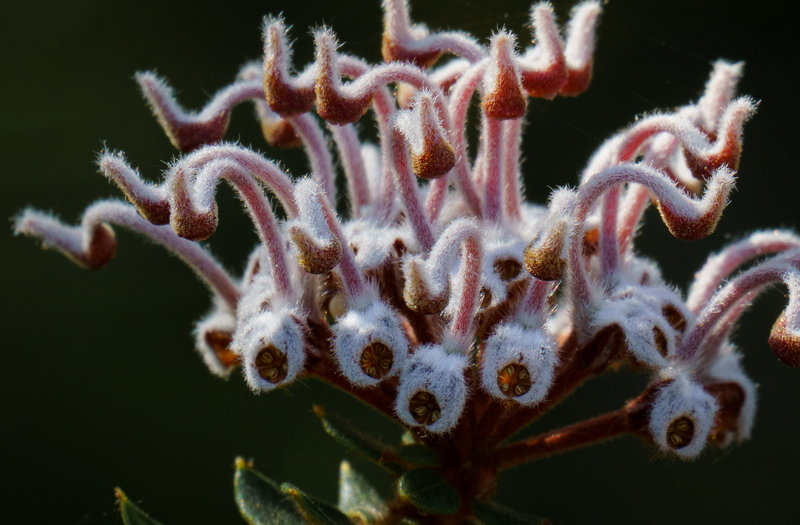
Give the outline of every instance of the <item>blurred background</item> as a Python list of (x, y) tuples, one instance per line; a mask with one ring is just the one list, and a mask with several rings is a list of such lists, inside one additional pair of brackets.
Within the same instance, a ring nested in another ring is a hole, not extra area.
[[(163, 523), (239, 523), (232, 495), (232, 464), (236, 454), (255, 459), (257, 468), (276, 479), (294, 483), (323, 498), (335, 500), (339, 460), (348, 458), (388, 495), (390, 484), (379, 469), (345, 452), (326, 437), (310, 409), (312, 401), (364, 424), (391, 443), (399, 438), (399, 428), (340, 393), (312, 380), (269, 395), (253, 396), (237, 373), (227, 383), (210, 375), (193, 349), (192, 324), (210, 308), (206, 291), (178, 261), (121, 229), (118, 257), (100, 272), (87, 272), (7, 230), (0, 233), (5, 357), (0, 372), (4, 403), (0, 447), (3, 467), (0, 520), (7, 523), (119, 524), (111, 488), (118, 485)], [(96, 171), (93, 159), (104, 146), (125, 151), (132, 164), (153, 181), (175, 153), (142, 100), (131, 77), (136, 70), (154, 69), (170, 80), (185, 107), (200, 107), (215, 91), (233, 79), (242, 64), (260, 57), (260, 26), (263, 15), (282, 13), (294, 29), (296, 62), (306, 64), (313, 54), (307, 28), (326, 23), (335, 29), (348, 52), (379, 61), (381, 12), (375, 0), (222, 2), (176, 1), (43, 0), (36, 2), (3, 2), (0, 8), (0, 51), (3, 55), (0, 216), (10, 217), (28, 205), (53, 211), (70, 222), (78, 219), (83, 208), (97, 198), (119, 195)], [(527, 196), (542, 203), (555, 186), (575, 183), (578, 171), (603, 139), (641, 114), (697, 100), (715, 58), (747, 61), (741, 92), (762, 100), (758, 115), (748, 125), (738, 187), (714, 237), (692, 243), (673, 240), (653, 213), (637, 245), (641, 251), (661, 261), (666, 278), (684, 287), (709, 253), (755, 228), (798, 227), (796, 86), (788, 80), (797, 64), (793, 30), (776, 3), (610, 0), (600, 25), (593, 86), (580, 98), (531, 102), (525, 144)], [(735, 337), (746, 353), (745, 368), (760, 386), (759, 410), (753, 439), (743, 445), (712, 451), (691, 464), (664, 457), (630, 437), (516, 469), (501, 476), (498, 498), (502, 503), (553, 519), (558, 524), (607, 523), (794, 523), (800, 463), (800, 372), (781, 365), (767, 347), (768, 330), (786, 300), (780, 288), (758, 302)], [(414, 19), (438, 28), (464, 29), (484, 38), (502, 24), (528, 42), (528, 0), (412, 2)], [(647, 378), (624, 372), (593, 381), (527, 433), (539, 432), (615, 408), (642, 388)], [(227, 188), (222, 191), (220, 231), (209, 244), (229, 267), (239, 272), (256, 238)], [(229, 137), (265, 150), (250, 106), (235, 111)], [(306, 171), (302, 156), (269, 151), (297, 175)], [(554, 2), (563, 22), (574, 2)]]

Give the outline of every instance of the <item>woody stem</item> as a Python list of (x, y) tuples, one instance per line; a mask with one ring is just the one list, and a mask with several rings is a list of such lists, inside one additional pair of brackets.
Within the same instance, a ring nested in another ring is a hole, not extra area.
[(614, 438), (632, 431), (629, 415), (625, 410), (621, 409), (559, 429), (547, 432), (531, 438), (508, 445), (499, 449), (495, 454), (495, 459), (499, 470), (504, 469), (576, 449)]

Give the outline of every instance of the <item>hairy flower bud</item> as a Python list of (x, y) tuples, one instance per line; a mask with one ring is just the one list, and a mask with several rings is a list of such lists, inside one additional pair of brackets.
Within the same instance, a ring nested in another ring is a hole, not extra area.
[(467, 394), (467, 389), (464, 377), (464, 370), (467, 364), (466, 359), (463, 355), (447, 353), (441, 345), (425, 345), (417, 348), (413, 356), (408, 359), (400, 377), (395, 408), (398, 417), (409, 426), (420, 426), (433, 433), (442, 433), (451, 430), (457, 423), (462, 414)]
[(662, 450), (673, 453), (684, 459), (690, 459), (696, 456), (704, 449), (713, 426), (718, 408), (717, 401), (698, 384), (683, 375), (677, 375), (661, 386), (655, 396), (649, 417), (649, 429), (651, 437)]
[(552, 384), (554, 372), (558, 359), (556, 345), (551, 335), (541, 329), (535, 330), (528, 329), (517, 323), (505, 323), (496, 327), (487, 340), (482, 356), (481, 377), (483, 388), (495, 397), (502, 399), (510, 399), (524, 405), (533, 405), (541, 401), (547, 394)]

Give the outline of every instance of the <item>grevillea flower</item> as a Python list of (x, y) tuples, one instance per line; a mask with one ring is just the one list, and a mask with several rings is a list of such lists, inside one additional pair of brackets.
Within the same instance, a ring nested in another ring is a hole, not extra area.
[[(716, 62), (700, 99), (675, 110), (643, 117), (602, 143), (572, 188), (556, 189), (546, 205), (524, 202), (520, 151), (528, 99), (578, 95), (590, 86), (595, 31), (601, 8), (594, 0), (577, 5), (563, 31), (547, 3), (531, 9), (535, 45), (520, 50), (515, 35), (501, 29), (484, 44), (463, 33), (433, 31), (412, 23), (405, 0), (384, 0), (383, 64), (374, 65), (341, 52), (333, 29), (314, 31), (315, 60), (300, 70), (293, 66), (287, 27), (279, 17), (264, 20), (264, 61), (247, 66), (199, 112), (184, 111), (165, 81), (150, 72), (135, 77), (155, 116), (181, 155), (165, 172), (160, 183), (148, 182), (120, 153), (103, 152), (97, 160), (101, 173), (118, 186), (127, 200), (98, 201), (87, 208), (79, 225), (71, 227), (37, 210), (26, 210), (15, 219), (16, 232), (38, 238), (86, 268), (100, 268), (116, 254), (115, 226), (134, 230), (176, 253), (212, 291), (212, 310), (195, 325), (196, 347), (212, 373), (225, 377), (239, 368), (255, 393), (283, 388), (304, 377), (321, 377), (402, 422), (417, 441), (459, 467), (440, 469), (465, 502), (491, 497), (497, 470), (629, 432), (678, 457), (694, 458), (711, 444), (722, 445), (749, 437), (756, 407), (755, 386), (742, 369), (730, 334), (753, 299), (772, 284), (785, 284), (790, 298), (769, 335), (769, 345), (784, 364), (800, 367), (800, 238), (788, 231), (759, 231), (711, 256), (685, 292), (665, 282), (657, 265), (636, 253), (635, 237), (644, 212), (652, 202), (672, 236), (690, 241), (712, 235), (736, 182), (744, 125), (757, 109), (754, 100), (734, 95), (743, 64)], [(618, 411), (541, 436), (508, 444), (504, 440), (554, 406), (587, 379), (624, 365), (646, 372), (652, 380), (647, 388)], [(218, 227), (216, 191), (222, 181), (238, 193), (260, 239), (241, 277), (231, 276), (202, 244)], [(311, 169), (307, 176), (292, 176), (264, 155), (224, 140), (233, 107), (253, 102), (267, 143), (276, 148), (303, 147)], [(468, 139), (468, 109), (479, 101), (480, 133), (474, 148)], [(375, 123), (379, 144), (362, 141), (358, 126)], [(347, 186), (336, 186), (337, 161)], [(472, 508), (464, 504), (453, 512), (468, 517)]]

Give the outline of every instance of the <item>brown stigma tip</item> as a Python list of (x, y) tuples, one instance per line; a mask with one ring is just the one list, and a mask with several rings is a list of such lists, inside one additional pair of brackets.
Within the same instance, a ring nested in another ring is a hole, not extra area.
[(500, 370), (497, 375), (497, 384), (503, 394), (509, 398), (513, 398), (521, 396), (525, 394), (530, 390), (532, 383), (528, 368), (521, 364), (513, 363), (507, 365)]
[(667, 442), (672, 449), (680, 449), (685, 447), (690, 444), (695, 432), (695, 426), (694, 421), (688, 416), (684, 415), (677, 418), (670, 423), (667, 429)]
[(393, 355), (390, 348), (385, 344), (375, 341), (364, 348), (360, 357), (359, 365), (365, 374), (374, 379), (382, 379), (391, 371), (393, 363)]
[(429, 426), (433, 424), (441, 418), (441, 409), (435, 396), (428, 391), (420, 390), (411, 397), (408, 407), (415, 421), (421, 425)]
[(275, 384), (281, 383), (288, 376), (288, 361), (286, 355), (273, 345), (269, 344), (261, 349), (256, 356), (255, 365), (260, 377), (269, 382)]

